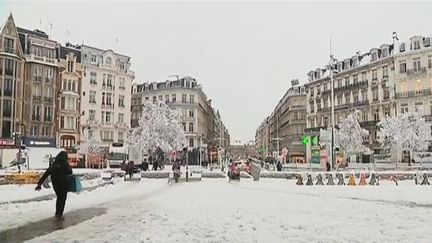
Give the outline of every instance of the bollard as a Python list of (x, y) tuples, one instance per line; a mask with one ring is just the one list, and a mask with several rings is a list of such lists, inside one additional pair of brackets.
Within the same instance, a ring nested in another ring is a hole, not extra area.
[(333, 180), (333, 176), (331, 172), (328, 176), (327, 186), (328, 185), (335, 185), (334, 181)]
[(306, 185), (310, 186), (314, 184), (313, 183), (312, 177), (309, 173), (307, 176), (307, 179), (308, 177), (306, 184)]
[(298, 174), (297, 179), (296, 185), (304, 185), (303, 182), (303, 178), (301, 174)]
[(319, 173), (317, 177), (317, 180), (316, 185), (324, 185), (323, 181), (323, 177), (321, 173)]
[(365, 172), (362, 172), (360, 175), (360, 180), (359, 185), (364, 185), (362, 186), (367, 185), (366, 179), (365, 176)]
[(337, 174), (337, 176), (339, 180), (337, 185), (346, 185), (344, 181), (344, 175), (342, 174)]

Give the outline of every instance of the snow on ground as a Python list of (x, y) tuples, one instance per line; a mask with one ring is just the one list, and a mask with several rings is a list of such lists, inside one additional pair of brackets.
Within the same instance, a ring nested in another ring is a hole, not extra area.
[[(30, 242), (171, 242), (393, 242), (430, 242), (430, 216), (432, 212), (432, 197), (430, 186), (414, 186), (412, 181), (402, 182), (396, 187), (393, 182), (382, 181), (382, 186), (296, 186), (294, 181), (267, 179), (256, 182), (249, 180), (228, 183), (225, 179), (218, 180), (211, 179), (196, 183), (184, 183), (174, 184), (166, 187), (151, 180), (143, 180), (139, 185), (125, 184), (103, 189), (95, 195), (105, 196), (111, 202), (103, 205), (108, 208), (107, 214), (94, 218), (77, 225), (31, 240)], [(114, 196), (120, 188), (128, 188), (120, 201), (113, 201), (120, 196)], [(82, 206), (76, 200), (68, 203), (68, 209)], [(146, 194), (150, 187), (159, 193)], [(93, 200), (98, 197), (86, 195)]]
[[(65, 209), (65, 213), (69, 212), (72, 210), (87, 208), (101, 205), (105, 203), (125, 198), (133, 199), (134, 195), (151, 192), (168, 186), (167, 181), (165, 180), (153, 180), (145, 183), (133, 182), (119, 182), (116, 184), (98, 188), (93, 191), (85, 191), (78, 194), (72, 193), (68, 193), (68, 197)], [(6, 204), (0, 204), (1, 219), (0, 224), (0, 229), (4, 230), (24, 225), (24, 224), (48, 218), (53, 217), (55, 212), (55, 199), (46, 201), (24, 203)], [(53, 193), (53, 189), (43, 189), (49, 193)], [(23, 193), (27, 192), (21, 191)]]

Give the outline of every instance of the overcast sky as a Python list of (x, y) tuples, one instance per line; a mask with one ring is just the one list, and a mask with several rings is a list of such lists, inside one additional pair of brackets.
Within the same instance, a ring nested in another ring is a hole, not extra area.
[[(76, 44), (84, 43), (91, 46), (109, 49), (132, 57), (132, 67), (139, 82), (159, 80), (174, 74), (193, 76), (201, 83), (208, 97), (213, 100), (213, 105), (219, 110), (233, 140), (254, 140), (255, 131), (264, 118), (271, 113), (276, 104), (290, 86), (290, 80), (297, 77), (301, 83), (306, 82), (306, 73), (310, 70), (324, 66), (328, 60), (330, 36), (336, 58), (341, 59), (353, 56), (357, 51), (366, 52), (373, 47), (392, 42), (392, 32), (397, 30), (399, 37), (406, 39), (413, 35), (432, 35), (432, 15), (427, 11), (432, 9), (431, 2), (286, 2), (90, 2), (2, 2), (0, 4), (0, 18), (2, 27), (11, 11), (18, 26), (30, 29), (40, 28), (47, 31), (53, 39), (63, 43), (68, 39)], [(65, 31), (71, 32), (69, 38)], [(52, 23), (52, 31), (48, 26)]]

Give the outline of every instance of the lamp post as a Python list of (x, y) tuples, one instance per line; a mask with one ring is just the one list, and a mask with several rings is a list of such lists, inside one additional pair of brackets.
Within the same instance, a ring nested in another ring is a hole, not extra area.
[(334, 169), (335, 165), (335, 144), (334, 146), (335, 140), (334, 136), (335, 122), (334, 102), (334, 88), (333, 69), (333, 63), (335, 60), (332, 54), (330, 54), (330, 60), (329, 67), (330, 71), (331, 87), (331, 118), (332, 128), (331, 155), (331, 169)]

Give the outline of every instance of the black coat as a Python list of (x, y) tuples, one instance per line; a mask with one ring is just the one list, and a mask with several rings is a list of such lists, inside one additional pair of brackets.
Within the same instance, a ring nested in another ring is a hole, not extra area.
[(67, 154), (64, 152), (60, 152), (56, 157), (54, 161), (50, 167), (48, 168), (40, 179), (38, 183), (38, 185), (42, 185), (45, 180), (48, 176), (51, 176), (51, 179), (55, 190), (67, 190), (68, 188), (68, 180), (67, 176), (72, 174), (72, 170), (68, 163)]

